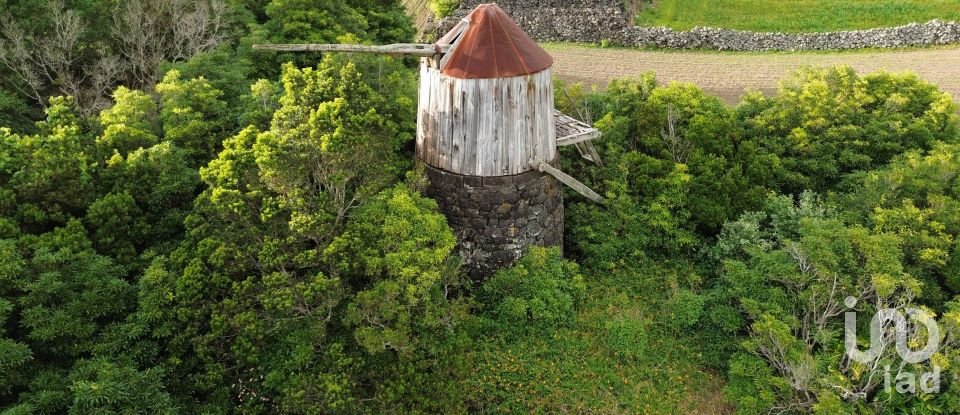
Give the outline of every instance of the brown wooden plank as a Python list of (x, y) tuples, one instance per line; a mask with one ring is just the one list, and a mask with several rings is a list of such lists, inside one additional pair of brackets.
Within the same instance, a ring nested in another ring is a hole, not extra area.
[(469, 82), (467, 87), (465, 97), (467, 116), (467, 131), (465, 135), (468, 151), (466, 155), (466, 164), (468, 168), (464, 170), (464, 174), (475, 175), (479, 175), (478, 156), (478, 148), (480, 107), (477, 100), (480, 93), (479, 82)]
[(463, 132), (463, 120), (462, 113), (463, 109), (461, 95), (462, 97), (462, 86), (464, 82), (461, 80), (455, 80), (451, 85), (451, 97), (452, 101), (451, 116), (452, 128), (451, 132), (452, 136), (451, 171), (457, 172), (461, 171), (462, 167), (464, 141)]
[(534, 163), (538, 170), (550, 174), (566, 185), (594, 202), (600, 203), (604, 201), (604, 198), (582, 183), (570, 176), (542, 161)]

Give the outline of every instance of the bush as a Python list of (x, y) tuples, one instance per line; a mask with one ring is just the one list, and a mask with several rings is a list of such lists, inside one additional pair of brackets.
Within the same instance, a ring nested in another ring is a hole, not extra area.
[(435, 15), (439, 19), (448, 16), (459, 6), (459, 0), (430, 0), (430, 6)]
[[(909, 254), (911, 234), (876, 226), (871, 228), (845, 223), (839, 213), (809, 192), (795, 202), (792, 197), (771, 195), (763, 213), (745, 215), (722, 231), (718, 245), (726, 252), (720, 278), (713, 289), (713, 299), (730, 298), (718, 311), (734, 307), (740, 311), (747, 335), (740, 345), (742, 350), (729, 361), (727, 396), (738, 402), (738, 414), (768, 413), (771, 407), (817, 408), (817, 413), (851, 413), (854, 406), (863, 408), (862, 413), (875, 412), (936, 413), (953, 405), (950, 401), (935, 402), (930, 395), (904, 395), (901, 403), (891, 403), (884, 394), (871, 395), (879, 386), (885, 367), (904, 363), (894, 350), (892, 336), (876, 340), (885, 342), (867, 362), (859, 361), (848, 364), (843, 356), (846, 345), (838, 334), (845, 331), (842, 299), (849, 295), (858, 300), (860, 315), (871, 315), (883, 306), (901, 311), (917, 307), (930, 286), (910, 272)], [(942, 360), (956, 359), (960, 351), (951, 340), (936, 350), (939, 357), (905, 366), (912, 372), (928, 372)], [(960, 307), (947, 303), (937, 324), (951, 326), (957, 318)], [(720, 325), (707, 330), (726, 331)], [(838, 398), (837, 390), (850, 391)], [(920, 407), (938, 407), (929, 412)]]
[(663, 313), (668, 327), (675, 330), (682, 330), (691, 328), (699, 321), (703, 313), (705, 300), (702, 296), (686, 289), (681, 289), (668, 300), (664, 305)]
[(513, 267), (501, 270), (483, 285), (481, 295), (488, 315), (499, 324), (497, 328), (509, 332), (553, 328), (575, 320), (575, 311), (585, 296), (586, 286), (576, 263), (564, 260), (559, 248), (545, 248), (535, 247)]
[(800, 70), (783, 83), (778, 95), (769, 99), (750, 95), (739, 108), (745, 128), (745, 138), (763, 152), (777, 154), (783, 166), (783, 177), (773, 178), (783, 192), (798, 194), (804, 190), (825, 191), (832, 190), (844, 175), (854, 172), (879, 168), (901, 153), (914, 149), (930, 149), (936, 141), (951, 142), (956, 139), (957, 108), (950, 96), (914, 75), (879, 72), (864, 76), (859, 75), (851, 67), (840, 66), (832, 68)]

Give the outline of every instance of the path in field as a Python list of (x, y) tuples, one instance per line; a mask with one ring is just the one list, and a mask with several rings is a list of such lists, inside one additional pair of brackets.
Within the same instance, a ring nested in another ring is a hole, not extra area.
[(778, 81), (795, 69), (806, 65), (825, 66), (841, 64), (850, 65), (862, 73), (883, 69), (895, 72), (908, 70), (915, 72), (922, 78), (937, 85), (960, 101), (960, 47), (917, 50), (826, 53), (723, 53), (719, 52), (651, 51), (620, 49), (606, 49), (570, 44), (551, 44), (544, 46), (555, 59), (554, 72), (560, 79), (604, 86), (612, 79), (634, 76), (646, 71), (654, 71), (659, 82), (686, 81), (696, 84), (709, 93), (720, 96), (729, 103), (735, 103), (746, 89), (758, 89), (768, 94), (775, 92)]

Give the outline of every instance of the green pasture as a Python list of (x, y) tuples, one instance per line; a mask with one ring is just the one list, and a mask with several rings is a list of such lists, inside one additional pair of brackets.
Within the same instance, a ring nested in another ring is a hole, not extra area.
[(637, 14), (636, 23), (643, 26), (665, 26), (680, 30), (686, 30), (697, 26), (714, 27), (754, 31), (806, 32), (817, 32), (897, 26), (913, 22), (926, 22), (933, 19), (950, 20), (960, 20), (960, 0), (736, 0), (654, 0), (652, 5), (644, 3)]

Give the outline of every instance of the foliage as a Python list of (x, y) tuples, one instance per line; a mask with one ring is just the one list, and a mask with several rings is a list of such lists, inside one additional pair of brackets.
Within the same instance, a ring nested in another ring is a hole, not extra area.
[(15, 132), (23, 133), (29, 132), (32, 126), (31, 121), (37, 117), (31, 110), (27, 102), (16, 94), (8, 91), (0, 87), (0, 125), (11, 129)]
[(95, 4), (91, 2), (68, 8), (65, 1), (31, 1), (23, 7), (0, 7), (0, 18), (3, 28), (0, 32), (0, 68), (10, 76), (4, 78), (4, 86), (18, 91), (39, 106), (44, 106), (49, 95), (72, 95), (77, 101), (79, 111), (89, 115), (110, 105), (108, 97), (113, 88), (122, 83), (137, 89), (152, 87), (160, 75), (160, 62), (185, 60), (201, 52), (212, 50), (226, 41), (230, 26), (239, 22), (233, 21), (229, 4), (223, 1), (192, 2), (187, 0), (120, 1)]
[[(571, 163), (570, 169), (591, 184), (614, 194), (610, 195), (613, 200), (630, 195), (624, 200), (612, 203), (619, 207), (627, 203), (645, 203), (651, 209), (660, 210), (657, 226), (635, 224), (642, 229), (627, 232), (629, 238), (661, 228), (667, 234), (679, 235), (683, 233), (714, 234), (724, 222), (759, 204), (766, 191), (763, 185), (777, 165), (772, 155), (758, 154), (754, 145), (741, 139), (742, 132), (735, 114), (716, 98), (707, 96), (699, 89), (689, 84), (675, 83), (658, 88), (652, 75), (648, 74), (634, 81), (614, 81), (603, 97), (570, 95), (565, 105), (576, 108), (578, 100), (589, 114), (601, 113), (606, 114), (595, 124), (604, 134), (599, 150), (605, 166), (599, 169), (579, 160)], [(687, 249), (694, 244), (690, 235), (662, 238), (681, 246), (667, 248), (663, 245), (642, 250), (668, 256), (677, 249)], [(628, 252), (633, 249), (614, 249), (618, 252)], [(594, 217), (590, 223), (599, 223)], [(627, 242), (631, 246), (644, 246)]]
[(924, 282), (924, 299), (929, 304), (939, 306), (960, 292), (958, 239), (960, 235), (960, 192), (956, 184), (960, 173), (960, 152), (957, 145), (937, 144), (929, 152), (912, 151), (900, 156), (884, 168), (852, 176), (846, 185), (850, 190), (838, 198), (855, 219), (878, 231), (898, 233), (903, 239), (904, 261), (906, 269)]
[(471, 412), (484, 413), (546, 413), (619, 412), (660, 414), (683, 413), (729, 413), (729, 408), (718, 395), (723, 377), (702, 369), (697, 356), (699, 350), (686, 334), (662, 331), (655, 293), (639, 293), (636, 281), (654, 278), (661, 270), (649, 269), (643, 278), (619, 279), (605, 273), (594, 273), (583, 267), (585, 296), (578, 306), (574, 316), (562, 324), (549, 330), (534, 328), (516, 334), (513, 330), (501, 331), (499, 325), (479, 340), (463, 358), (470, 362), (471, 369), (461, 384)]
[(170, 396), (163, 390), (162, 373), (159, 369), (151, 369), (142, 372), (128, 366), (119, 366), (105, 359), (78, 362), (77, 367), (70, 376), (71, 384), (70, 388), (76, 397), (69, 414), (112, 413), (123, 413), (131, 410), (159, 414), (176, 414), (175, 406)]
[(431, 9), (434, 13), (435, 17), (440, 18), (447, 17), (460, 6), (460, 0), (430, 0), (430, 5)]
[(0, 70), (1, 78), (0, 109), (9, 115), (16, 111), (25, 116), (32, 113), (5, 91), (15, 91), (35, 108), (44, 110), (49, 95), (73, 95), (82, 114), (91, 115), (110, 106), (110, 95), (117, 86), (149, 90), (171, 69), (177, 69), (189, 79), (205, 77), (218, 89), (225, 92), (227, 102), (236, 103), (258, 76), (276, 79), (281, 63), (294, 60), (302, 67), (316, 61), (318, 55), (306, 56), (252, 52), (253, 43), (292, 43), (297, 42), (330, 43), (349, 41), (393, 43), (410, 41), (415, 33), (398, 0), (352, 0), (347, 2), (325, 1), (316, 2), (280, 0), (218, 0), (199, 2), (184, 0), (113, 1), (108, 2), (43, 0), (0, 6)]
[[(835, 211), (809, 194), (804, 194), (795, 205), (791, 197), (771, 196), (763, 212), (747, 215), (723, 230), (715, 251), (723, 261), (723, 272), (713, 294), (738, 309), (741, 314), (748, 335), (742, 343), (742, 352), (731, 359), (728, 396), (738, 403), (738, 413), (764, 413), (771, 409), (822, 409), (828, 404), (845, 412), (863, 410), (882, 411), (890, 405), (890, 391), (884, 391), (884, 368), (899, 365), (901, 369), (923, 374), (935, 370), (934, 365), (957, 358), (958, 351), (953, 334), (947, 334), (931, 361), (901, 364), (892, 344), (867, 362), (853, 361), (845, 348), (841, 315), (852, 304), (843, 302), (847, 296), (856, 299), (855, 311), (869, 317), (879, 310), (890, 309), (902, 312), (914, 306), (914, 300), (924, 288), (922, 283), (907, 271), (904, 265), (904, 241), (899, 235), (881, 229), (871, 230), (857, 225), (849, 226), (837, 219)], [(936, 396), (920, 393), (901, 397), (898, 407), (929, 406)], [(922, 331), (910, 334), (911, 342), (922, 342), (926, 333)], [(893, 338), (886, 337), (882, 342), (893, 342)], [(945, 316), (944, 324), (950, 317), (951, 309)]]
[[(223, 6), (216, 42), (177, 56), (154, 53), (189, 40), (175, 39), (132, 58), (120, 77), (93, 89), (97, 60), (157, 34), (172, 36), (195, 20), (164, 28), (148, 22), (128, 39), (82, 29), (77, 40), (52, 48), (46, 35), (56, 19), (32, 2), (0, 6), (49, 49), (80, 53), (58, 81), (39, 87), (41, 100), (0, 92), (0, 134), (0, 411), (7, 413), (479, 413), (506, 412), (696, 413), (765, 412), (779, 408), (826, 413), (869, 412), (954, 413), (959, 385), (948, 379), (958, 363), (955, 333), (948, 332), (935, 359), (903, 367), (912, 370), (943, 369), (942, 394), (885, 393), (877, 367), (899, 363), (891, 343), (870, 365), (852, 362), (844, 353), (841, 298), (856, 296), (855, 311), (865, 316), (880, 307), (919, 307), (934, 313), (943, 328), (960, 328), (960, 261), (956, 108), (949, 97), (911, 75), (857, 75), (847, 68), (800, 71), (771, 98), (754, 94), (732, 109), (690, 84), (658, 85), (651, 74), (612, 83), (606, 90), (561, 86), (557, 108), (593, 122), (605, 135), (595, 143), (604, 163), (596, 166), (564, 148), (563, 169), (606, 196), (599, 205), (567, 192), (566, 259), (561, 249), (531, 247), (517, 263), (485, 281), (466, 281), (458, 268), (455, 234), (432, 200), (421, 195), (427, 181), (421, 169), (412, 169), (416, 82), (411, 60), (334, 54), (275, 54), (251, 50), (256, 42), (407, 42), (414, 32), (397, 1), (232, 0), (185, 6), (183, 13)], [(61, 11), (95, 27), (133, 26), (137, 15), (177, 16), (179, 1), (72, 2)], [(7, 63), (0, 91), (31, 90)], [(48, 93), (73, 86), (82, 86), (76, 97), (47, 98)], [(30, 120), (43, 106), (45, 118), (32, 126)], [(869, 337), (861, 321), (859, 339)]]
[[(199, 178), (188, 153), (163, 134), (168, 121), (158, 116), (157, 104), (148, 94), (121, 88), (114, 93), (118, 103), (102, 112), (98, 119), (85, 119), (76, 113), (72, 98), (51, 98), (46, 120), (36, 124), (36, 134), (19, 135), (0, 128), (0, 196), (0, 235), (3, 239), (4, 285), (0, 291), (5, 327), (12, 328), (1, 341), (10, 353), (2, 365), (18, 372), (16, 376), (3, 376), (0, 399), (3, 405), (25, 413), (85, 413), (111, 410), (120, 412), (150, 407), (159, 412), (171, 412), (175, 406), (167, 393), (163, 367), (157, 366), (157, 345), (142, 341), (137, 331), (143, 328), (128, 320), (137, 310), (137, 279), (151, 257), (169, 252), (181, 238), (183, 220), (197, 191)], [(189, 91), (179, 97), (186, 106), (201, 97)]]
[(231, 125), (226, 114), (227, 110), (226, 103), (221, 100), (222, 92), (214, 88), (203, 78), (182, 80), (179, 71), (173, 70), (166, 74), (161, 82), (156, 85), (156, 90), (160, 97), (160, 105), (159, 118), (162, 123), (165, 138), (180, 147), (188, 150), (193, 166), (198, 166), (212, 158), (219, 151), (219, 143), (227, 134)]
[[(427, 381), (420, 378), (382, 378), (394, 372), (444, 373), (435, 362), (455, 337), (466, 306), (452, 296), (458, 291), (458, 274), (451, 255), (455, 240), (443, 217), (435, 212), (436, 204), (401, 186), (390, 188), (409, 161), (402, 154), (403, 144), (413, 137), (402, 121), (413, 113), (410, 73), (395, 63), (382, 73), (361, 71), (374, 60), (353, 62), (328, 55), (316, 70), (284, 68), (284, 91), (268, 131), (259, 132), (250, 126), (226, 141), (220, 156), (200, 172), (206, 186), (186, 221), (188, 237), (167, 264), (159, 263), (153, 273), (173, 289), (171, 298), (159, 304), (162, 324), (156, 329), (176, 345), (177, 376), (192, 380), (186, 391), (196, 408), (238, 407), (253, 413), (286, 411), (307, 413), (352, 410), (369, 405), (385, 405), (406, 394), (402, 386)], [(363, 387), (376, 378), (383, 389)]]
[(571, 321), (579, 304), (583, 301), (586, 289), (583, 278), (579, 271), (577, 264), (563, 259), (560, 250), (555, 248), (544, 249), (533, 247), (515, 266), (499, 271), (483, 284), (481, 298), (487, 312), (497, 325), (498, 329), (504, 331), (547, 330)]
[(4, 204), (4, 216), (12, 218), (28, 231), (44, 231), (65, 223), (71, 218), (82, 216), (83, 208), (92, 201), (94, 181), (92, 173), (92, 159), (84, 149), (93, 148), (94, 138), (82, 129), (73, 111), (71, 98), (53, 98), (45, 121), (37, 124), (40, 134), (21, 136), (1, 132), (7, 157), (5, 169), (9, 176), (4, 177), (4, 194), (9, 197)]
[[(324, 0), (320, 1), (298, 0), (271, 0), (263, 10), (268, 19), (262, 26), (263, 33), (252, 32), (250, 37), (261, 38), (260, 43), (361, 43), (374, 42), (384, 44), (410, 42), (415, 34), (411, 23), (398, 0), (354, 0), (342, 1)], [(254, 54), (262, 69), (262, 75), (273, 74), (281, 63), (293, 61), (298, 68), (308, 66), (317, 61), (318, 54), (267, 54)]]
[[(664, 259), (694, 250), (696, 239), (685, 225), (684, 211), (690, 178), (682, 165), (673, 166), (673, 170), (662, 173), (668, 163), (634, 152), (614, 166), (609, 158), (606, 162), (617, 176), (607, 181), (609, 188), (606, 192), (607, 199), (606, 208), (584, 203), (572, 206), (572, 240), (591, 266), (612, 271), (624, 267), (629, 268), (646, 264), (652, 259)], [(648, 189), (649, 194), (641, 193)], [(642, 186), (637, 180), (644, 181)]]
[[(629, 81), (614, 81), (604, 93), (586, 92), (575, 86), (559, 96), (558, 107), (581, 116), (603, 115), (595, 124), (605, 135), (596, 143), (605, 166), (590, 165), (568, 152), (564, 168), (607, 195), (605, 206), (571, 202), (567, 238), (584, 265), (644, 292), (660, 293), (653, 306), (661, 318), (654, 326), (675, 336), (693, 330), (705, 363), (727, 369), (731, 381), (727, 395), (744, 414), (778, 407), (825, 411), (857, 408), (950, 408), (949, 400), (930, 396), (876, 395), (876, 376), (867, 382), (862, 369), (843, 360), (838, 291), (826, 315), (823, 302), (834, 290), (862, 290), (901, 310), (917, 303), (945, 313), (953, 292), (949, 282), (955, 261), (954, 145), (956, 130), (955, 106), (947, 96), (912, 76), (880, 73), (860, 77), (847, 68), (801, 70), (773, 98), (751, 95), (732, 111), (685, 84), (658, 86), (650, 75)], [(630, 342), (630, 332), (640, 339), (650, 337), (627, 322), (616, 322), (607, 346), (628, 357), (643, 341)], [(802, 192), (808, 189), (829, 191), (841, 210)], [(897, 270), (887, 280), (867, 273), (874, 269)], [(768, 192), (792, 193), (801, 198), (797, 206), (789, 196), (766, 198)], [(650, 280), (644, 270), (652, 266), (668, 270)], [(910, 286), (878, 295), (872, 283), (885, 288)], [(799, 257), (810, 266), (807, 271), (797, 272)], [(819, 329), (809, 328), (814, 316), (821, 316)], [(834, 274), (842, 278), (838, 287), (832, 287)]]
[[(385, 68), (385, 76), (374, 78), (372, 71), (363, 71), (351, 62), (343, 63), (342, 58), (327, 56), (316, 71), (309, 69), (299, 70), (287, 65), (283, 78), (284, 94), (280, 99), (280, 106), (273, 118), (272, 129), (259, 137), (255, 150), (265, 186), (278, 193), (278, 202), (291, 210), (293, 230), (319, 244), (327, 243), (330, 233), (343, 225), (348, 212), (398, 177), (409, 162), (399, 152), (404, 143), (412, 139), (411, 126), (401, 121), (411, 118), (414, 110), (410, 74), (395, 64)], [(362, 69), (367, 69), (376, 63), (369, 59)], [(360, 77), (365, 73), (369, 80)]]
[(957, 108), (948, 94), (910, 74), (898, 75), (880, 72), (861, 77), (849, 66), (820, 69), (802, 69), (782, 85), (778, 95), (769, 99), (756, 95), (751, 96), (738, 108), (744, 118), (745, 134), (760, 151), (777, 155), (783, 171), (771, 179), (781, 183), (780, 190), (796, 194), (805, 189), (824, 191), (831, 189), (843, 176), (852, 172), (870, 170), (881, 167), (902, 152), (913, 149), (929, 149), (935, 141), (956, 141)]
[(457, 290), (457, 271), (451, 257), (456, 240), (433, 201), (411, 193), (409, 189), (399, 186), (381, 194), (356, 213), (346, 231), (332, 242), (325, 252), (326, 256), (336, 258), (337, 268), (342, 270), (341, 277), (370, 285), (367, 289), (357, 292), (355, 301), (348, 307), (344, 322), (354, 327), (355, 339), (370, 353), (375, 354), (388, 349), (404, 354), (420, 348), (415, 333), (442, 328), (450, 330), (457, 317), (448, 313), (454, 311), (447, 294)]

